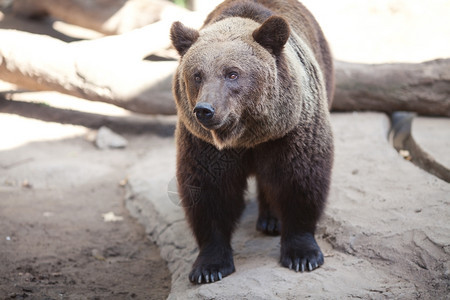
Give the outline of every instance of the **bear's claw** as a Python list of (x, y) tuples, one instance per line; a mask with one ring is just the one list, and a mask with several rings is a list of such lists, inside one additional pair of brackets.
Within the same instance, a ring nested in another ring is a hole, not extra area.
[[(189, 280), (193, 283), (197, 284), (208, 283), (214, 283), (214, 282), (222, 280), (223, 277), (222, 272), (212, 271), (210, 272), (206, 270), (199, 274), (198, 273), (199, 270), (195, 269), (193, 269), (190, 274), (189, 276)], [(234, 267), (233, 270), (226, 275), (225, 276), (234, 272)]]
[(268, 213), (258, 217), (256, 228), (259, 231), (266, 234), (267, 235), (275, 236), (280, 234), (281, 230), (281, 224), (279, 220), (275, 217)]
[[(234, 272), (235, 268), (233, 260), (231, 248), (226, 247), (221, 249), (218, 249), (205, 247), (200, 253), (195, 262), (191, 271), (189, 275), (189, 280), (193, 283), (198, 284), (207, 283), (211, 283), (222, 280), (222, 278)], [(219, 256), (218, 253), (222, 253)]]
[(282, 243), (282, 247), (280, 263), (284, 266), (288, 268), (297, 272), (304, 272), (305, 270), (312, 271), (318, 268), (324, 263), (324, 259), (323, 255), (312, 234), (307, 233), (288, 240)]
[[(305, 270), (312, 271), (316, 269), (321, 265), (323, 264), (323, 257), (321, 253), (317, 256), (317, 260), (313, 258), (308, 261), (308, 259), (298, 259), (298, 258), (293, 262), (292, 263), (292, 259), (282, 260), (282, 265), (287, 267), (291, 270), (293, 270), (297, 272), (299, 272), (299, 271), (303, 273)], [(289, 261), (289, 263), (286, 262)]]

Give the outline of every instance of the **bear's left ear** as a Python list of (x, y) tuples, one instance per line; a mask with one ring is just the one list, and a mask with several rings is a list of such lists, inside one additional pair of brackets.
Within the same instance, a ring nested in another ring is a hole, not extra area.
[(287, 22), (281, 17), (275, 16), (271, 16), (258, 28), (254, 31), (252, 35), (256, 42), (257, 42), (265, 48), (272, 51), (273, 54), (278, 55), (280, 54), (289, 37), (290, 33), (290, 28)]
[(199, 33), (197, 30), (186, 27), (182, 23), (177, 21), (173, 23), (170, 32), (170, 37), (173, 45), (180, 55), (183, 56), (192, 45), (199, 37)]

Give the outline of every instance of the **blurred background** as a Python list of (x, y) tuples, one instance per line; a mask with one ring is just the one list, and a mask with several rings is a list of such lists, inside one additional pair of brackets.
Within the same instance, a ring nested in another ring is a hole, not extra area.
[[(333, 52), (336, 58), (344, 61), (377, 63), (386, 62), (418, 62), (434, 58), (450, 56), (450, 1), (444, 0), (367, 0), (363, 1), (353, 0), (301, 0), (317, 19), (332, 46)], [(221, 1), (215, 0), (175, 0), (175, 3), (187, 8), (204, 12), (210, 11)]]
[[(318, 20), (330, 43), (334, 54), (337, 59), (346, 61), (375, 63), (388, 62), (417, 62), (439, 57), (450, 57), (450, 25), (448, 19), (450, 12), (450, 0), (367, 0), (363, 1), (353, 0), (305, 0), (302, 1)], [(99, 22), (104, 20), (104, 27), (117, 25), (121, 29), (114, 31), (103, 30), (103, 34), (110, 34), (119, 33), (160, 20), (167, 19), (173, 20), (182, 16), (184, 10), (176, 10), (166, 5), (164, 0), (128, 0), (65, 1), (1, 0), (0, 4), (4, 11), (0, 15), (0, 27), (4, 28), (12, 25), (6, 23), (12, 19), (4, 17), (6, 13), (11, 12), (11, 6), (15, 15), (30, 16), (37, 16), (36, 12), (46, 12), (62, 27), (60, 22), (69, 22), (76, 17), (82, 21), (80, 6), (85, 6), (86, 15), (96, 16)], [(179, 7), (197, 11), (196, 20), (200, 25), (206, 14), (212, 10), (221, 0), (173, 0)], [(92, 21), (85, 17), (84, 28), (92, 27)], [(99, 37), (95, 33), (87, 34), (85, 30), (84, 37), (88, 38)], [(72, 19), (68, 11), (73, 14)]]

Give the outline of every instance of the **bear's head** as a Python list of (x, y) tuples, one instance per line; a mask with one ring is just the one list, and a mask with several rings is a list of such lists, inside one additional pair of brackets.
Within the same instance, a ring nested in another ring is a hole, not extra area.
[(199, 31), (186, 27), (178, 21), (173, 24), (171, 30), (171, 41), (181, 57), (179, 66), (174, 79), (174, 95), (176, 99), (179, 119), (195, 136), (215, 145), (219, 149), (235, 147), (252, 147), (260, 143), (283, 136), (297, 124), (301, 104), (295, 104), (289, 93), (298, 84), (291, 79), (292, 75), (283, 50), (290, 34), (290, 27), (282, 17), (272, 16), (262, 24), (246, 18), (232, 17), (224, 19), (210, 25)]

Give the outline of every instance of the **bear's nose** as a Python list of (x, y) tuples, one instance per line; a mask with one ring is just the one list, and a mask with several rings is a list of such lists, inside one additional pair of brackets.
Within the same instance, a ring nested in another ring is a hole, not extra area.
[(206, 122), (212, 119), (214, 115), (214, 109), (211, 104), (203, 102), (198, 102), (200, 103), (197, 103), (193, 111), (199, 121), (202, 123)]

